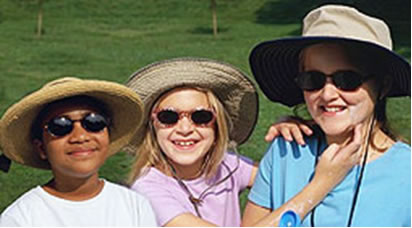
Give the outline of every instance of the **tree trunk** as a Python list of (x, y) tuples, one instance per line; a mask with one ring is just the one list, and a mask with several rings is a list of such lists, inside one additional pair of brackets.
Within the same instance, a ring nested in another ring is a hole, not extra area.
[(216, 0), (211, 0), (211, 4), (212, 16), (213, 29), (213, 33), (214, 37), (216, 37), (218, 32), (217, 18), (216, 7)]
[(38, 15), (37, 32), (37, 37), (41, 38), (42, 32), (43, 27), (42, 29), (43, 17), (43, 0), (38, 0), (38, 8), (39, 6)]

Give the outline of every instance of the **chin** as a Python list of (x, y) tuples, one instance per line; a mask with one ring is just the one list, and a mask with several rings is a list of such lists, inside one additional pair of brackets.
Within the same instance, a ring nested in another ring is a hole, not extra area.
[(351, 126), (347, 125), (339, 124), (324, 126), (320, 124), (320, 126), (323, 132), (328, 136), (342, 136), (346, 134), (352, 130), (354, 128)]

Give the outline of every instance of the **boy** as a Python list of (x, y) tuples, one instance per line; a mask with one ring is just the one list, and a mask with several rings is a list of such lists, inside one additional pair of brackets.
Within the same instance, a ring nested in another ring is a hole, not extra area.
[(141, 125), (143, 106), (138, 96), (131, 90), (124, 86), (110, 82), (91, 80), (84, 80), (73, 78), (63, 78), (49, 83), (37, 91), (27, 96), (9, 108), (2, 118), (0, 128), (1, 140), (4, 154), (13, 161), (36, 168), (51, 169), (53, 177), (48, 183), (34, 188), (24, 194), (5, 210), (0, 217), (0, 226), (156, 226), (155, 218), (151, 206), (145, 198), (121, 186), (99, 178), (98, 171), (108, 157), (115, 153), (128, 143), (132, 136)]

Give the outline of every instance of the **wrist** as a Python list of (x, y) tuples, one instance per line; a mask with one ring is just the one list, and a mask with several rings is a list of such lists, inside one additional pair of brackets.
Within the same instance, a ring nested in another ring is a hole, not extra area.
[(329, 175), (323, 174), (325, 175), (315, 175), (314, 177), (308, 185), (309, 187), (309, 184), (312, 188), (317, 189), (326, 189), (324, 190), (328, 192), (330, 191), (334, 188), (336, 184), (333, 180), (333, 175), (331, 172)]

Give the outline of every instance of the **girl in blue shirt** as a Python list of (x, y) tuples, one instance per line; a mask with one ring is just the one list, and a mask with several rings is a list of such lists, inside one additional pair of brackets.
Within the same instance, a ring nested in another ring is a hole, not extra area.
[[(348, 160), (360, 158), (358, 164), (350, 170), (340, 183), (329, 192), (322, 201), (307, 199), (307, 204), (298, 206), (289, 205), (285, 210), (292, 209), (301, 217), (303, 226), (411, 226), (411, 190), (410, 186), (411, 174), (410, 146), (402, 142), (389, 130), (385, 110), (387, 97), (410, 96), (410, 64), (392, 51), (392, 45), (389, 28), (383, 21), (366, 15), (349, 6), (327, 5), (312, 11), (304, 18), (303, 36), (264, 42), (256, 46), (251, 53), (250, 60), (252, 71), (261, 89), (270, 100), (289, 106), (297, 107), (304, 103), (313, 121), (314, 134), (305, 138), (307, 144), (303, 145), (280, 138), (273, 141), (262, 161), (244, 213), (243, 224), (251, 226), (269, 217), (271, 211), (281, 208), (296, 195), (316, 180), (319, 175), (338, 176), (342, 174), (333, 171), (320, 174), (316, 171), (320, 165), (323, 157), (330, 156), (331, 161), (343, 162), (341, 151), (352, 145), (359, 131), (362, 139), (358, 150)], [(334, 154), (322, 153), (327, 146), (338, 151)], [(308, 208), (312, 211), (306, 216)]]

